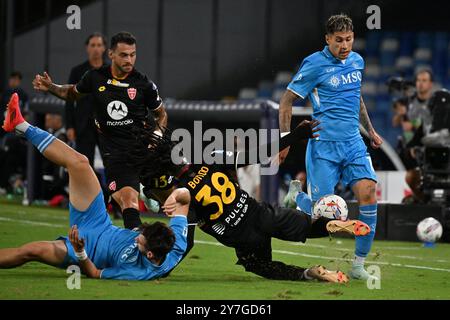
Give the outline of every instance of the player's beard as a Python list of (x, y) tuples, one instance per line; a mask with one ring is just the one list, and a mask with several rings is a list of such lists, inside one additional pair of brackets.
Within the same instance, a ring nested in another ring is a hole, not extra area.
[(133, 65), (128, 65), (126, 66), (121, 66), (120, 69), (122, 73), (130, 73), (133, 69)]

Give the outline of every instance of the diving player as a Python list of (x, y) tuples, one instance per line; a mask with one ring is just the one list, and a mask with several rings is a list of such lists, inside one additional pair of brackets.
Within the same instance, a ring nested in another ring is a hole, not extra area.
[(3, 128), (8, 132), (15, 131), (24, 136), (50, 161), (67, 168), (69, 175), (69, 194), (70, 202), (69, 213), (71, 230), (68, 237), (61, 237), (54, 241), (40, 241), (28, 243), (18, 248), (0, 249), (0, 268), (15, 268), (33, 260), (57, 267), (66, 268), (70, 265), (79, 265), (83, 273), (92, 278), (132, 280), (149, 280), (165, 276), (169, 272), (178, 264), (186, 249), (187, 217), (189, 206), (189, 192), (185, 189), (180, 189), (172, 195), (177, 202), (169, 227), (160, 222), (141, 225), (141, 233), (113, 226), (105, 207), (99, 182), (86, 157), (71, 148), (47, 132), (31, 125), (24, 120), (20, 112), (17, 93), (13, 95), (8, 106)]
[[(282, 240), (305, 242), (307, 238), (328, 236), (329, 233), (341, 231), (356, 235), (365, 235), (371, 230), (367, 225), (356, 220), (342, 221), (321, 218), (312, 223), (310, 205), (306, 213), (295, 209), (274, 207), (264, 202), (258, 202), (249, 196), (247, 192), (241, 189), (236, 181), (236, 166), (244, 166), (249, 163), (251, 151), (259, 154), (257, 150), (236, 153), (232, 151), (222, 152), (216, 150), (216, 155), (223, 158), (221, 164), (208, 165), (204, 164), (190, 164), (174, 165), (171, 156), (174, 143), (170, 139), (170, 133), (166, 130), (161, 138), (150, 131), (138, 135), (136, 144), (132, 146), (133, 154), (132, 159), (138, 159), (148, 177), (156, 177), (162, 174), (174, 175), (174, 184), (179, 187), (188, 189), (191, 197), (191, 207), (195, 213), (198, 226), (205, 232), (211, 235), (224, 245), (235, 248), (239, 264), (243, 265), (245, 270), (270, 279), (299, 281), (300, 280), (317, 279), (334, 282), (348, 282), (347, 276), (339, 271), (328, 271), (322, 265), (306, 269), (272, 260), (271, 238), (277, 238)], [(317, 122), (304, 121), (294, 130), (279, 141), (281, 150), (302, 138), (317, 137)], [(164, 203), (164, 212), (170, 216), (178, 205), (173, 193), (167, 196), (160, 193), (158, 199)], [(149, 197), (153, 197), (152, 185), (144, 187), (144, 193)], [(301, 200), (308, 196), (304, 194), (298, 197), (300, 206)], [(225, 165), (232, 162), (237, 165)], [(173, 185), (171, 190), (177, 190)], [(149, 146), (153, 149), (149, 152)]]

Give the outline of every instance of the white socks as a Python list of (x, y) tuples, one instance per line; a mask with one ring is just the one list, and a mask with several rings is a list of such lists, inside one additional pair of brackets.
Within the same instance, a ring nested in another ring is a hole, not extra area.
[(312, 280), (315, 278), (308, 276), (308, 270), (310, 269), (306, 269), (303, 274), (305, 279), (308, 280)]
[(31, 125), (27, 122), (25, 121), (21, 123), (15, 127), (16, 134), (17, 133), (23, 135), (29, 127)]
[(365, 261), (365, 257), (360, 257), (355, 255), (355, 257), (353, 263), (354, 264), (360, 265), (364, 265)]

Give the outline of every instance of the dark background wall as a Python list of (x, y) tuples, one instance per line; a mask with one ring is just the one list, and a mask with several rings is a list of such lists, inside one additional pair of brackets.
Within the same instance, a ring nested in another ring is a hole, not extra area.
[[(382, 29), (405, 29), (422, 30), (427, 29), (450, 30), (445, 1), (433, 1), (433, 6), (427, 6), (421, 1), (405, 1), (281, 0), (113, 0), (91, 1), (21, 0), (1, 0), (1, 14), (8, 18), (1, 22), (0, 40), (6, 45), (0, 51), (4, 71), (0, 80), (5, 84), (7, 70), (17, 69), (24, 73), (24, 88), (31, 92), (31, 79), (37, 73), (47, 68), (55, 82), (66, 82), (71, 67), (85, 60), (84, 39), (94, 31), (101, 31), (110, 36), (119, 31), (128, 30), (138, 37), (138, 54), (137, 67), (157, 83), (163, 97), (195, 99), (215, 99), (227, 95), (236, 95), (242, 86), (255, 86), (261, 79), (272, 79), (278, 71), (294, 69), (304, 56), (323, 47), (323, 24), (330, 14), (344, 12), (353, 17), (357, 36), (366, 33), (367, 5), (378, 4), (381, 8)], [(65, 8), (71, 4), (80, 4), (82, 12), (82, 30), (67, 30)], [(6, 25), (13, 16), (8, 16), (8, 6), (14, 6), (14, 24), (12, 40), (8, 43)], [(7, 60), (9, 51), (12, 58)]]

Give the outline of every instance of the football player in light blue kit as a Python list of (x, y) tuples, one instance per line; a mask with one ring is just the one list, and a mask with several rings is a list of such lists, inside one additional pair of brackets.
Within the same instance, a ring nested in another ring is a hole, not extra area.
[(99, 182), (86, 157), (72, 149), (49, 133), (27, 123), (20, 113), (17, 94), (13, 94), (9, 104), (3, 127), (8, 133), (14, 131), (23, 135), (49, 160), (66, 168), (69, 174), (70, 222), (71, 229), (68, 237), (61, 237), (54, 241), (39, 241), (26, 244), (18, 248), (0, 249), (0, 268), (14, 268), (31, 261), (36, 261), (57, 267), (65, 268), (71, 265), (79, 265), (83, 273), (92, 278), (134, 280), (151, 280), (165, 275), (177, 265), (186, 250), (187, 219), (190, 197), (187, 189), (179, 189), (170, 195), (165, 204), (165, 211), (171, 218), (169, 227), (163, 223), (142, 224), (141, 233), (113, 226), (105, 207)]
[[(364, 262), (370, 250), (374, 237), (377, 218), (376, 183), (376, 176), (366, 147), (360, 134), (359, 127), (360, 122), (370, 135), (372, 148), (379, 148), (383, 141), (372, 126), (361, 95), (361, 84), (364, 67), (364, 60), (358, 53), (351, 51), (354, 38), (352, 21), (348, 16), (341, 14), (332, 16), (326, 22), (326, 45), (324, 49), (309, 56), (304, 59), (297, 74), (294, 76), (280, 102), (279, 119), (281, 132), (289, 132), (290, 128), (293, 102), (300, 97), (304, 99), (308, 97), (313, 106), (312, 118), (320, 120), (322, 130), (319, 138), (309, 140), (306, 156), (306, 163), (309, 199), (307, 195), (300, 193), (296, 203), (316, 201), (322, 196), (334, 193), (334, 188), (340, 180), (351, 187), (359, 203), (359, 219), (369, 225), (372, 230), (369, 235), (356, 237), (356, 248), (350, 276), (356, 279), (366, 279), (370, 276), (364, 268)], [(289, 151), (288, 147), (280, 153), (280, 162), (284, 161)]]

